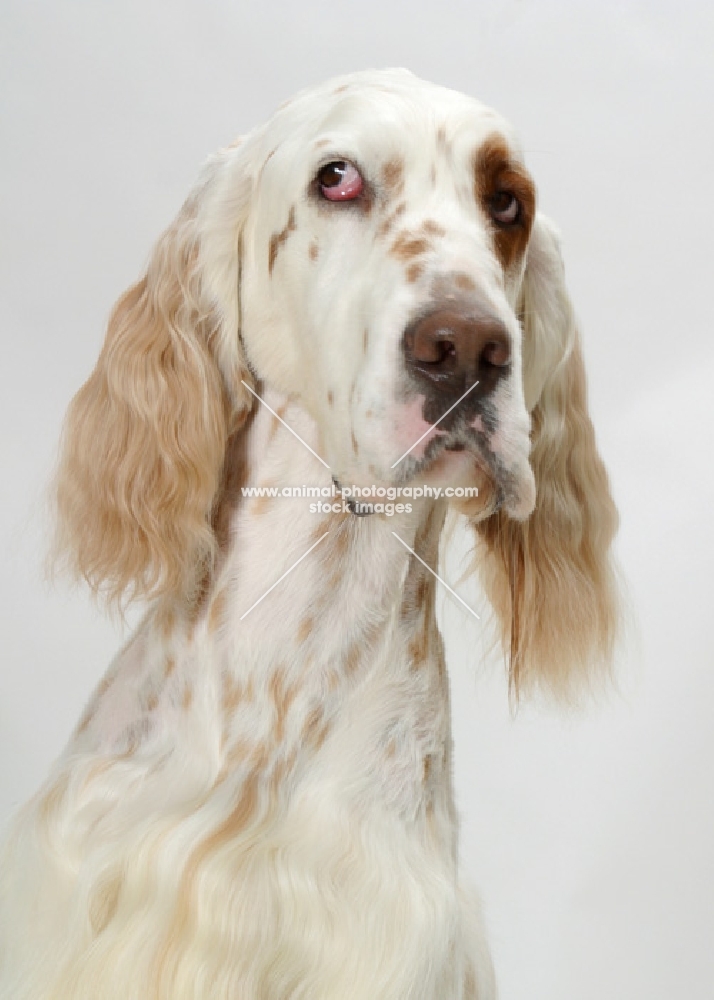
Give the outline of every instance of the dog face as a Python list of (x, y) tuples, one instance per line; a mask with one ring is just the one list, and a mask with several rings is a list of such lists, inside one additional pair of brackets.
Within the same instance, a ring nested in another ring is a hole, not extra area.
[(494, 503), (521, 517), (529, 514), (534, 502), (534, 478), (528, 462), (529, 420), (523, 393), (521, 328), (515, 312), (536, 208), (534, 190), (505, 121), (478, 102), (400, 72), (360, 74), (298, 96), (233, 152), (237, 162), (252, 163), (250, 207), (242, 230), (241, 329), (248, 358), (260, 378), (299, 398), (319, 424), (328, 463), (341, 482), (393, 484), (434, 474), (462, 484), (491, 483)]
[(67, 553), (75, 571), (112, 597), (194, 594), (219, 545), (213, 521), (233, 443), (240, 440), (261, 385), (286, 393), (313, 418), (321, 453), (342, 485), (403, 485), (416, 477), (478, 488), (477, 500), (457, 504), (475, 526), (477, 564), (499, 621), (515, 688), (532, 678), (566, 689), (572, 677), (611, 656), (618, 618), (617, 590), (608, 553), (618, 520), (588, 414), (583, 362), (556, 231), (535, 208), (534, 188), (506, 122), (475, 101), (418, 80), (402, 70), (356, 74), (297, 95), (266, 124), (211, 158), (185, 204), (154, 249), (146, 274), (116, 303), (96, 368), (69, 407), (58, 479), (59, 551)]

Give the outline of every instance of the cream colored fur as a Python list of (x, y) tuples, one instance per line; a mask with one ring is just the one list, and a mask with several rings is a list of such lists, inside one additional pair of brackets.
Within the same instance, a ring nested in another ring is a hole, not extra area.
[[(144, 622), (118, 655), (42, 789), (21, 811), (2, 850), (0, 882), (0, 997), (14, 1000), (494, 1000), (495, 985), (477, 904), (459, 877), (457, 817), (452, 790), (448, 679), (434, 613), (435, 580), (405, 545), (436, 570), (446, 502), (422, 498), (395, 516), (311, 513), (307, 499), (244, 499), (240, 487), (411, 481), (409, 475), (478, 484), (482, 496), (464, 507), (480, 539), (475, 556), (499, 615), (516, 686), (542, 682), (563, 689), (610, 651), (617, 615), (608, 554), (616, 519), (585, 406), (581, 360), (555, 235), (540, 215), (521, 234), (530, 247), (506, 265), (475, 191), (474, 164), (481, 144), (498, 135), (521, 163), (511, 130), (497, 115), (469, 98), (424, 83), (402, 71), (353, 75), (297, 96), (267, 124), (215, 156), (152, 256), (146, 276), (117, 303), (98, 365), (69, 408), (59, 476), (59, 547), (74, 570), (112, 601), (146, 599)], [(405, 325), (438, 295), (452, 295), (459, 282), (497, 311), (514, 344), (509, 375), (494, 394), (493, 468), (465, 450), (431, 466), (390, 469), (415, 432), (400, 346)], [(327, 156), (356, 161), (369, 183), (369, 201), (339, 207), (321, 202), (313, 178)], [(497, 511), (498, 467), (512, 492)], [(328, 469), (273, 415), (273, 411), (327, 462)]]

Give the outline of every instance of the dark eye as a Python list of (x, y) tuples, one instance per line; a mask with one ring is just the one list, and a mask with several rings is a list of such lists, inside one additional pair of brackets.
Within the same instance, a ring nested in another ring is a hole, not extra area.
[(491, 215), (495, 222), (504, 225), (509, 225), (514, 223), (518, 220), (520, 213), (520, 204), (515, 196), (510, 191), (499, 191), (490, 199), (489, 206)]
[(361, 194), (364, 186), (363, 178), (356, 167), (348, 161), (336, 161), (326, 164), (318, 173), (317, 178), (322, 196), (331, 201), (344, 201), (353, 200)]

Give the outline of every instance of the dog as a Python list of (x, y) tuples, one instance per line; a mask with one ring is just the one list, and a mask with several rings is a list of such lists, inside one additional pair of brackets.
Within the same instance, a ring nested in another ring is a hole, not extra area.
[(18, 815), (3, 850), (0, 883), (0, 995), (11, 1000), (493, 1000), (494, 977), (476, 900), (461, 883), (453, 789), (448, 677), (435, 612), (441, 530), (449, 508), (468, 521), (474, 542), (473, 563), (493, 609), (515, 696), (541, 686), (568, 695), (612, 660), (619, 605), (610, 552), (618, 520), (588, 414), (582, 354), (556, 231), (536, 207), (536, 191), (511, 128), (499, 115), (469, 97), (423, 82), (405, 71), (358, 72), (299, 94), (265, 124), (213, 156), (151, 257), (145, 275), (117, 301), (96, 367), (69, 407), (57, 480), (58, 548), (69, 568), (114, 605), (145, 601), (145, 616), (104, 677), (46, 784)]

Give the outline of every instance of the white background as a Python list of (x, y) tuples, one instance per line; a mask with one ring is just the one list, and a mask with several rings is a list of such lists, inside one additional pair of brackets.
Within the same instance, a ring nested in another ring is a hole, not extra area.
[(714, 995), (714, 782), (712, 592), (714, 480), (712, 234), (714, 230), (714, 12), (705, 2), (641, 4), (358, 0), (298, 4), (219, 2), (28, 3), (4, 1), (0, 15), (1, 133), (0, 182), (0, 821), (39, 784), (119, 642), (119, 632), (81, 595), (42, 583), (43, 492), (52, 468), (63, 410), (97, 356), (109, 307), (142, 268), (151, 243), (176, 211), (206, 154), (262, 120), (293, 91), (339, 72), (404, 64), (421, 76), (480, 97), (510, 118), (520, 131), (543, 207), (563, 229), (568, 280), (584, 329), (594, 418), (622, 516), (618, 553), (629, 585), (634, 637), (621, 657), (619, 690), (576, 716), (532, 704), (511, 715), (500, 663), (478, 666), (484, 644), (477, 623), (450, 601), (444, 609), (456, 717), (457, 791), (464, 822), (463, 863), (482, 891), (503, 1000), (710, 1000)]

